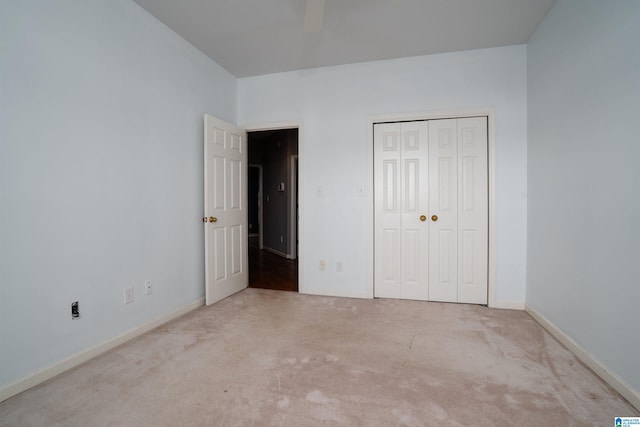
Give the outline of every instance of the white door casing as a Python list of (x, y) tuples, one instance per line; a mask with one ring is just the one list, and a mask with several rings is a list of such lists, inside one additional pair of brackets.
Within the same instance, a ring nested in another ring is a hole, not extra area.
[[(375, 207), (374, 296), (439, 301), (487, 304), (488, 276), (488, 200), (487, 117), (482, 117), (397, 123), (380, 123), (374, 125), (374, 171)], [(419, 152), (412, 152), (412, 147), (420, 147)], [(413, 134), (420, 142), (412, 142)], [(417, 221), (424, 214), (426, 221)]]
[(243, 289), (248, 286), (248, 262), (247, 233), (248, 229), (247, 204), (247, 152), (246, 131), (209, 115), (204, 115), (204, 166), (205, 232), (205, 286), (206, 304), (209, 305)]

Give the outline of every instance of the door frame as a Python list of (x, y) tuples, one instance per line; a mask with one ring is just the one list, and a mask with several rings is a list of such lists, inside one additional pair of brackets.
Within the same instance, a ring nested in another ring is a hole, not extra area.
[[(258, 209), (258, 227), (259, 247), (262, 251), (263, 247), (263, 208), (262, 204), (263, 184), (263, 165), (249, 164), (247, 169), (254, 168), (258, 169), (259, 175), (259, 181), (258, 190), (259, 194)], [(247, 197), (249, 194), (247, 191)], [(249, 238), (251, 236), (248, 234)], [(248, 140), (247, 143), (248, 146)]]
[(303, 260), (304, 248), (304, 226), (303, 228), (304, 214), (303, 202), (304, 200), (303, 186), (304, 174), (303, 137), (304, 134), (302, 121), (289, 121), (287, 122), (279, 122), (259, 124), (244, 124), (238, 125), (248, 133), (250, 132), (274, 130), (298, 129), (298, 180), (297, 184), (298, 198), (297, 238), (298, 240), (297, 256), (298, 270), (298, 293), (307, 293), (304, 281), (304, 264)]
[(290, 245), (289, 258), (296, 260), (298, 251), (297, 249), (298, 217), (298, 200), (299, 196), (298, 191), (298, 154), (290, 155), (290, 198), (291, 202), (289, 207), (290, 211), (291, 221), (289, 233), (290, 241)]
[(488, 307), (496, 307), (496, 245), (495, 190), (495, 108), (480, 108), (482, 109), (459, 110), (447, 110), (427, 112), (389, 114), (373, 115), (368, 116), (368, 142), (367, 146), (369, 185), (371, 197), (368, 217), (369, 223), (369, 240), (368, 244), (369, 252), (368, 258), (369, 262), (368, 269), (369, 281), (369, 297), (374, 299), (375, 261), (375, 250), (374, 246), (375, 226), (374, 173), (374, 123), (430, 120), (460, 118), (483, 116), (487, 117), (488, 141), (488, 211)]

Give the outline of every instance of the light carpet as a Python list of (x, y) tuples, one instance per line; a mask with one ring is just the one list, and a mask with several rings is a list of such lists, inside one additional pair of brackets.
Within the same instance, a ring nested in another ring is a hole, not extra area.
[(585, 366), (523, 311), (499, 310), (480, 306), (393, 300), (364, 300), (313, 296), (249, 288), (214, 305), (201, 308), (156, 329), (51, 380), (0, 404), (0, 425), (5, 426), (457, 426), (552, 426), (613, 425), (614, 416), (639, 416), (638, 411)]

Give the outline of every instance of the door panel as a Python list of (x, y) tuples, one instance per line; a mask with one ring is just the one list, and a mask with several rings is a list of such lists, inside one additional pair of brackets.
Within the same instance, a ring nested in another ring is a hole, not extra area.
[(205, 114), (205, 139), (204, 143), (205, 165), (205, 216), (208, 220), (205, 224), (205, 273), (206, 303), (211, 304), (247, 287), (248, 283), (247, 258), (247, 213), (245, 205), (247, 185), (246, 133), (241, 129)]
[(425, 122), (375, 124), (374, 133), (376, 224), (376, 239), (375, 262), (376, 266), (374, 296), (383, 297), (427, 300), (427, 289), (424, 284), (427, 279), (428, 266), (425, 261), (427, 256), (427, 233), (428, 225), (420, 220), (420, 215), (426, 214), (427, 196), (424, 191), (427, 187), (427, 152), (426, 139), (427, 135)]
[(488, 206), (487, 119), (483, 117), (458, 119), (458, 131), (461, 136), (458, 148), (459, 165), (461, 170), (458, 197), (460, 209), (458, 216), (458, 227), (460, 231), (458, 245), (458, 257), (459, 261), (458, 272), (462, 279), (459, 284), (458, 295), (458, 302), (482, 304), (487, 304), (488, 270)]
[[(429, 121), (429, 165), (430, 169), (429, 198), (429, 233), (432, 237), (429, 241), (429, 301), (457, 302), (457, 277), (458, 271), (457, 258), (458, 206), (457, 190), (458, 186), (457, 155), (457, 120), (453, 119)], [(433, 215), (438, 216), (435, 221)]]
[(209, 252), (213, 254), (214, 270), (213, 268), (214, 280), (219, 281), (223, 280), (227, 278), (226, 247), (226, 237), (224, 228), (214, 226), (213, 229), (208, 233), (213, 237), (209, 240), (213, 243), (207, 247), (211, 250)]
[(382, 250), (387, 256), (383, 258), (383, 283), (399, 283), (400, 280), (399, 269), (400, 264), (399, 257), (400, 252), (396, 250), (399, 242), (398, 233), (398, 229), (385, 229), (383, 232)]
[(231, 258), (230, 262), (231, 266), (230, 274), (234, 276), (242, 273), (243, 264), (242, 255), (243, 243), (246, 239), (243, 236), (242, 230), (241, 226), (237, 225), (237, 226), (230, 227), (231, 231)]
[(392, 160), (383, 160), (383, 183), (382, 190), (383, 190), (384, 210), (386, 214), (398, 213), (398, 205), (397, 207), (399, 197), (398, 166), (399, 160), (394, 159)]
[(225, 179), (226, 173), (225, 169), (226, 163), (224, 157), (214, 156), (213, 157), (210, 163), (211, 175), (216, 178), (209, 184), (215, 187), (214, 188), (210, 195), (212, 199), (210, 202), (213, 209), (220, 210), (225, 210)]
[(230, 183), (229, 196), (230, 200), (229, 209), (233, 211), (238, 211), (242, 209), (242, 198), (244, 194), (242, 190), (243, 181), (242, 176), (242, 170), (243, 162), (235, 160), (229, 160), (230, 172)]
[(428, 206), (427, 188), (428, 168), (427, 124), (423, 121), (400, 123), (400, 131), (402, 142), (401, 158), (403, 167), (401, 187), (402, 201), (401, 224), (403, 241), (400, 256), (402, 261), (401, 275), (402, 273), (400, 292), (397, 298), (420, 300), (428, 300), (428, 287), (424, 285), (428, 279), (428, 266), (426, 262), (428, 251), (428, 223), (420, 220), (421, 215), (426, 214)]
[(374, 155), (376, 160), (375, 167), (375, 208), (376, 222), (375, 239), (376, 243), (375, 258), (375, 273), (376, 281), (374, 289), (375, 296), (393, 298), (399, 294), (401, 286), (401, 225), (401, 192), (400, 165), (401, 160), (400, 133), (400, 128), (399, 124), (374, 125), (375, 142)]

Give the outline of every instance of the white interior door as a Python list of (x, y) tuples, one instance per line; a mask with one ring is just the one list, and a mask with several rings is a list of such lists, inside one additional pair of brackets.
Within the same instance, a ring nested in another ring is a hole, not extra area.
[(487, 121), (485, 117), (374, 124), (375, 256), (374, 297), (381, 297), (486, 304), (488, 284), (488, 202)]
[(248, 257), (247, 242), (248, 220), (246, 203), (247, 199), (247, 152), (246, 131), (209, 115), (205, 115), (204, 143), (205, 207), (205, 263), (206, 303), (211, 304), (248, 287)]
[(458, 294), (457, 301), (464, 303), (487, 304), (488, 272), (488, 147), (487, 117), (474, 117), (457, 120), (458, 150)]
[(376, 247), (375, 254), (375, 296), (380, 297), (427, 300), (428, 296), (427, 278), (428, 236), (428, 222), (424, 221), (428, 206), (427, 195), (427, 122), (417, 122), (376, 124), (374, 128), (375, 188)]
[(429, 266), (429, 301), (457, 302), (458, 286), (457, 274), (458, 270), (457, 266), (458, 202), (457, 195), (458, 184), (457, 119), (435, 120), (429, 122), (429, 165), (430, 169), (429, 182), (429, 246), (430, 254), (428, 262)]

